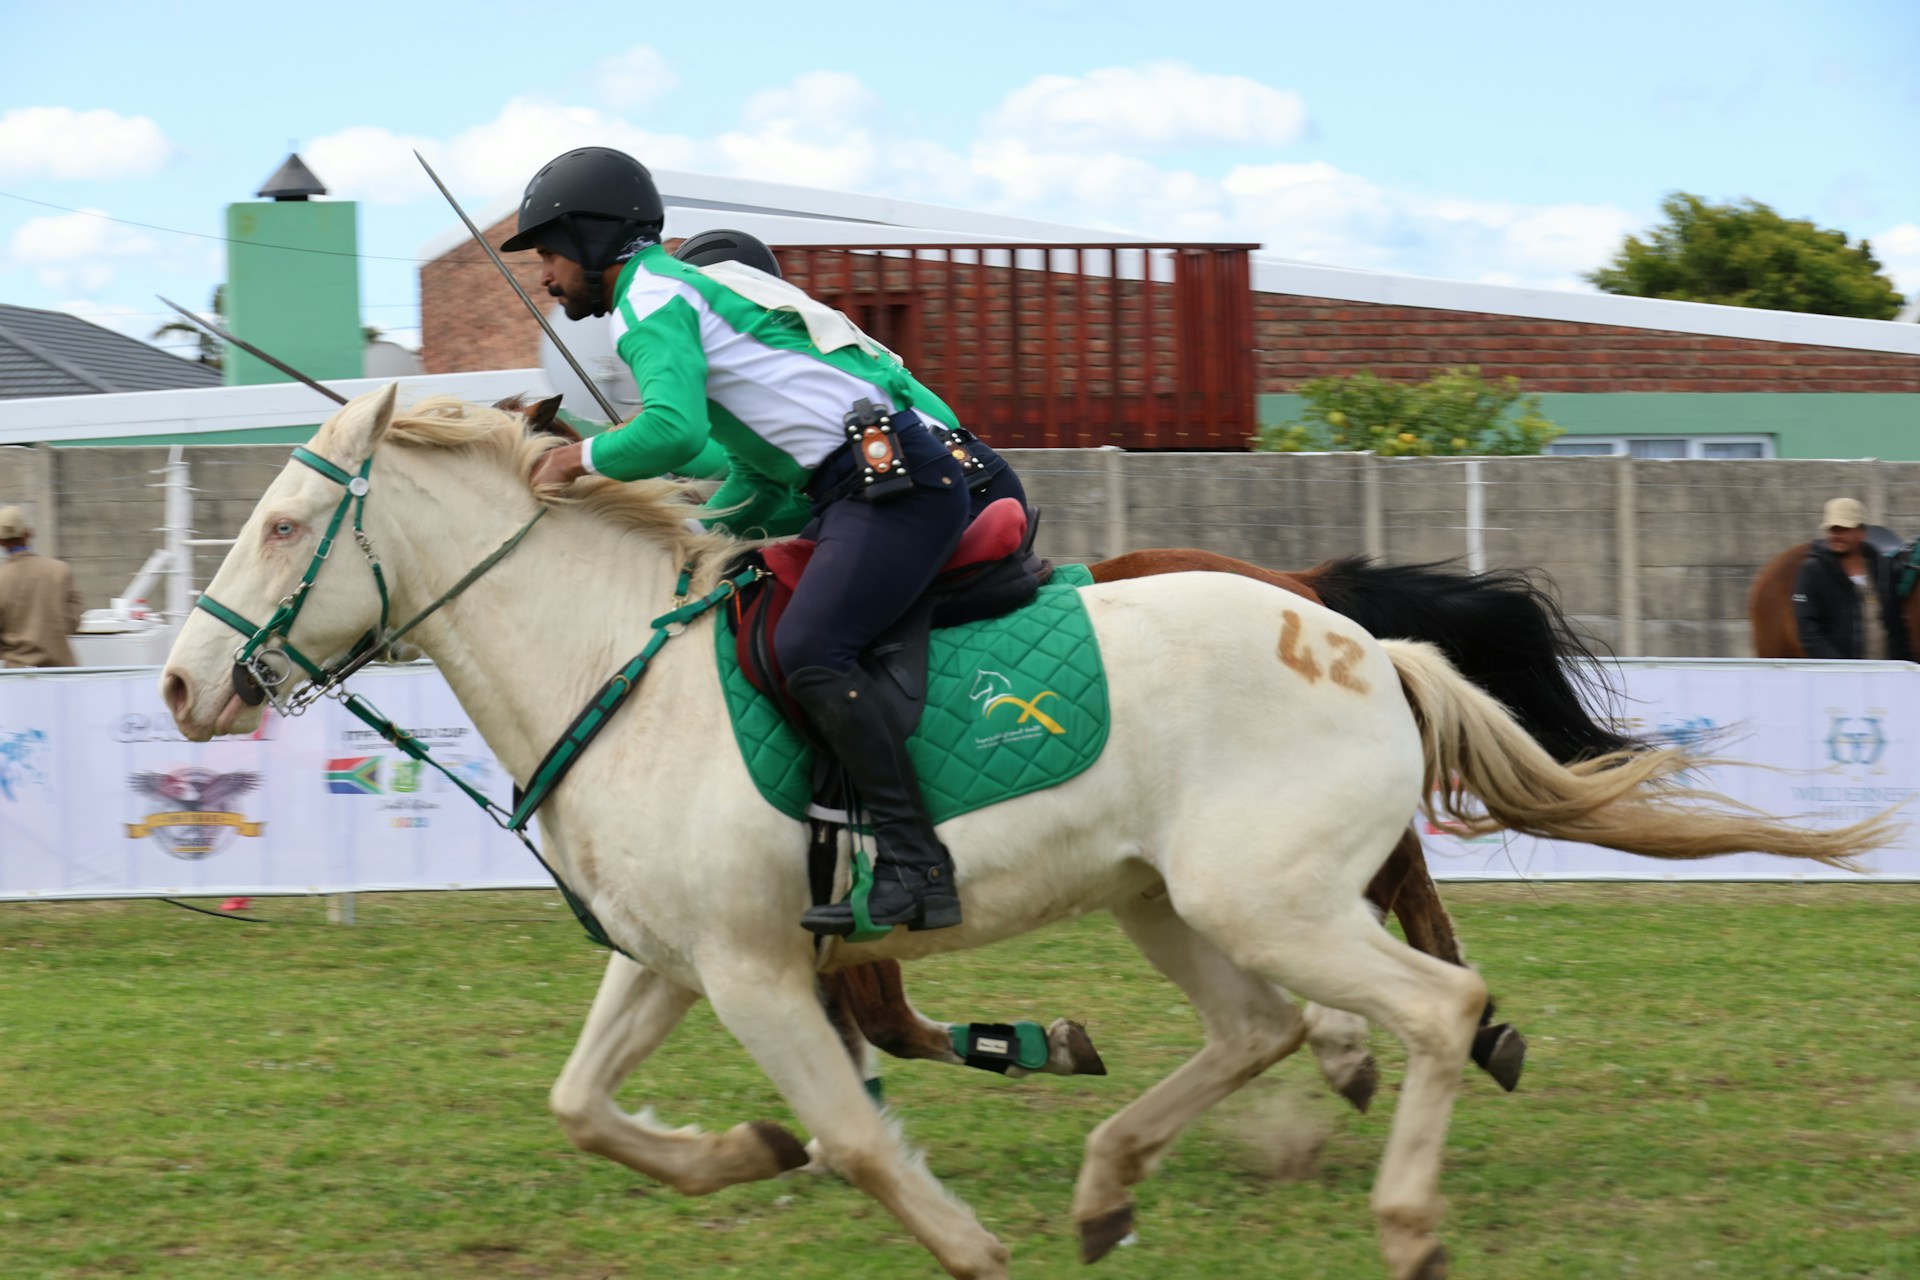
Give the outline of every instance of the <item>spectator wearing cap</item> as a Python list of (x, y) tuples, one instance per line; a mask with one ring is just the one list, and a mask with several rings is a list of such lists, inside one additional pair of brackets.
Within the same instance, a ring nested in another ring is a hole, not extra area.
[(1894, 591), (1892, 564), (1867, 542), (1864, 506), (1854, 498), (1834, 498), (1824, 505), (1821, 535), (1813, 540), (1796, 576), (1792, 601), (1799, 640), (1807, 658), (1912, 660), (1912, 653)]
[(46, 668), (76, 665), (67, 637), (79, 629), (83, 601), (74, 586), (72, 572), (67, 563), (35, 553), (28, 542), (33, 530), (19, 507), (0, 507), (0, 668)]

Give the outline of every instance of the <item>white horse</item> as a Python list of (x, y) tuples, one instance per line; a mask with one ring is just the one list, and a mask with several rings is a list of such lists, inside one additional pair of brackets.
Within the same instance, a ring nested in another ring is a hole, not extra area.
[[(1377, 642), (1338, 615), (1271, 587), (1223, 574), (1182, 574), (1110, 584), (1083, 593), (1110, 676), (1111, 733), (1102, 758), (1070, 782), (947, 822), (967, 923), (817, 954), (797, 919), (808, 903), (804, 829), (759, 798), (733, 741), (705, 618), (663, 649), (638, 692), (542, 810), (548, 860), (636, 963), (611, 965), (551, 1100), (569, 1138), (692, 1195), (776, 1175), (805, 1161), (802, 1145), (777, 1124), (746, 1123), (720, 1134), (664, 1129), (615, 1105), (613, 1092), (702, 996), (776, 1085), (837, 1170), (892, 1211), (955, 1277), (1007, 1277), (1010, 1252), (902, 1146), (871, 1101), (814, 995), (817, 968), (977, 946), (1103, 909), (1199, 1009), (1207, 1041), (1195, 1057), (1092, 1133), (1071, 1208), (1090, 1261), (1132, 1229), (1132, 1191), (1187, 1123), (1300, 1045), (1304, 1024), (1286, 989), (1385, 1025), (1407, 1048), (1408, 1070), (1372, 1199), (1387, 1268), (1395, 1280), (1444, 1276), (1439, 1175), (1449, 1113), (1486, 990), (1475, 972), (1421, 955), (1394, 939), (1366, 907), (1361, 893), (1425, 796), (1460, 820), (1473, 792), (1490, 814), (1479, 821), (1683, 858), (1750, 848), (1830, 861), (1865, 852), (1888, 836), (1884, 821), (1815, 834), (1649, 788), (1687, 762), (1675, 753), (1563, 770), (1428, 646)], [(674, 486), (585, 481), (505, 560), (415, 632), (504, 766), (523, 784), (590, 694), (642, 644), (690, 561), (697, 593), (713, 588), (733, 543), (688, 531)], [(364, 527), (402, 617), (443, 593), (540, 507), (526, 477), (549, 439), (524, 436), (519, 417), (443, 399), (396, 417), (391, 389), (356, 399), (318, 432), (310, 449), (350, 473), (372, 459)], [(301, 576), (343, 491), (335, 479), (296, 461), (268, 488), (207, 594), (258, 624)], [(182, 630), (162, 677), (162, 696), (189, 738), (248, 728), (258, 715), (230, 691), (237, 635), (214, 617), (196, 614)], [(380, 614), (369, 566), (344, 537), (319, 574), (289, 641), (319, 661), (343, 655)]]

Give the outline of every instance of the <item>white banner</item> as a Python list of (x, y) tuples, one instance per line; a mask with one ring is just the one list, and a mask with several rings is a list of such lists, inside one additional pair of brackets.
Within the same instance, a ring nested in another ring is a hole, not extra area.
[[(340, 892), (354, 890), (534, 887), (552, 883), (530, 854), (441, 774), (402, 755), (330, 699), (292, 720), (269, 715), (258, 734), (197, 745), (181, 739), (157, 694), (157, 668), (113, 672), (8, 674), (0, 679), (0, 899)], [(369, 670), (354, 679), (355, 689), (432, 749), (434, 756), (496, 802), (509, 803), (511, 784), (436, 671), (424, 667)]]
[[(1658, 742), (1681, 745), (1756, 767), (1723, 767), (1701, 771), (1696, 784), (1773, 814), (1827, 827), (1866, 818), (1920, 795), (1920, 667), (1902, 663), (1711, 660), (1626, 660), (1619, 667), (1626, 731)], [(1860, 879), (1857, 875), (1798, 860), (1745, 853), (1692, 862), (1664, 862), (1585, 845), (1501, 834), (1466, 840), (1436, 830), (1422, 818), (1421, 829), (1435, 879), (1712, 880)], [(1910, 825), (1899, 844), (1866, 859), (1869, 878), (1920, 881), (1920, 827)], [(1907, 819), (1920, 825), (1919, 811)]]
[[(155, 668), (110, 672), (10, 672), (0, 676), (0, 900), (168, 895), (220, 896), (365, 890), (536, 887), (551, 883), (533, 857), (436, 771), (406, 759), (329, 699), (293, 721), (272, 717), (251, 737), (195, 744), (182, 741), (158, 698)], [(1888, 663), (1639, 662), (1621, 664), (1631, 732), (1692, 744), (1711, 737), (1718, 753), (1767, 767), (1713, 770), (1701, 783), (1766, 811), (1830, 824), (1858, 819), (1915, 796), (1920, 780), (1920, 667)], [(1502, 836), (1466, 840), (1429, 829), (1426, 842), (1433, 873), (1440, 879), (1857, 879), (1810, 863), (1751, 855), (1673, 864), (1580, 845)], [(415, 667), (368, 670), (354, 686), (484, 794), (506, 804), (512, 787), (435, 670)], [(1870, 876), (1920, 881), (1920, 832), (1909, 830), (1900, 846), (1872, 856)]]

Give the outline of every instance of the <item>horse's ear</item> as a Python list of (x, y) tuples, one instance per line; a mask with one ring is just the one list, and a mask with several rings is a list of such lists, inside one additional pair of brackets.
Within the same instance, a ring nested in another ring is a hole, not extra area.
[(361, 459), (369, 456), (391, 425), (395, 413), (398, 386), (397, 382), (350, 400), (334, 418), (334, 434), (338, 455), (352, 459)]
[(581, 438), (576, 430), (557, 416), (563, 397), (559, 395), (554, 395), (538, 402), (525, 411), (528, 434), (552, 434), (570, 442), (578, 442)]

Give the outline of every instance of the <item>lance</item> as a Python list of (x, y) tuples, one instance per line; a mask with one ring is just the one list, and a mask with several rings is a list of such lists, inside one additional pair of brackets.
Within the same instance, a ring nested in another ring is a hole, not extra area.
[(262, 361), (277, 370), (302, 383), (342, 406), (347, 403), (346, 397), (270, 355), (253, 344), (234, 335), (221, 326), (207, 320), (160, 295), (155, 295), (158, 299), (189, 322), (215, 337)]
[(493, 247), (486, 239), (423, 155), (416, 149), (414, 155), (437, 188), (459, 217), (470, 233), (510, 285), (570, 367), (594, 396), (610, 424), (619, 425), (623, 419), (597, 384), (585, 371), (555, 331), (540, 308), (521, 285)]

